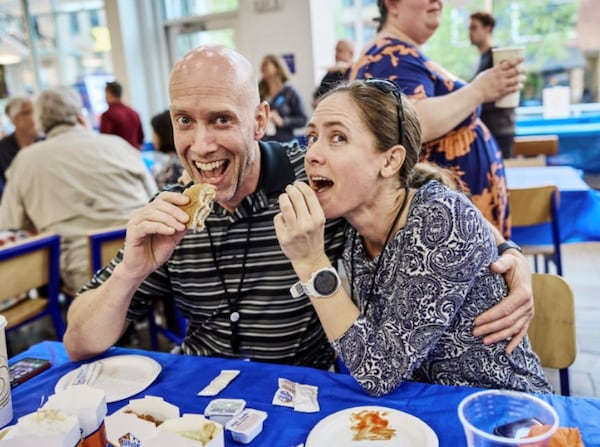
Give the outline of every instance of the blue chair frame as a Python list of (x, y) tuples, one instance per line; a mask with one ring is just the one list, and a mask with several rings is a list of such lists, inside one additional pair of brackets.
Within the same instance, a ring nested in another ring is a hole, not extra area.
[[(62, 315), (59, 301), (60, 285), (61, 281), (60, 276), (60, 235), (52, 233), (44, 233), (39, 235), (24, 239), (4, 247), (0, 248), (0, 270), (5, 263), (27, 255), (46, 250), (48, 259), (48, 264), (47, 281), (39, 282), (32, 281), (30, 284), (26, 284), (21, 292), (27, 292), (32, 289), (44, 286), (47, 286), (47, 296), (43, 298), (47, 299), (47, 305), (40, 311), (34, 315), (21, 321), (16, 324), (12, 324), (9, 320), (6, 332), (8, 334), (45, 316), (51, 316), (57, 339), (62, 340), (65, 330), (65, 325)], [(15, 308), (24, 305), (28, 305), (26, 301), (15, 304)], [(11, 309), (7, 309), (7, 314)]]
[[(157, 323), (154, 306), (150, 306), (147, 313), (150, 344), (153, 350), (159, 350), (159, 345), (158, 334), (162, 335), (172, 342), (180, 346), (185, 336), (186, 320), (181, 316), (177, 308), (174, 309), (175, 317), (178, 322), (179, 330), (175, 332)], [(126, 228), (117, 228), (101, 232), (90, 233), (88, 236), (90, 252), (90, 258), (91, 268), (94, 273), (103, 267), (102, 254), (102, 246), (106, 243), (118, 240), (124, 240), (126, 235)]]

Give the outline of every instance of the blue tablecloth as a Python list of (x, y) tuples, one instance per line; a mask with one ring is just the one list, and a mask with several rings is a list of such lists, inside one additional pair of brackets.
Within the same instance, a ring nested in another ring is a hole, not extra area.
[[(212, 398), (195, 396), (197, 392), (205, 386), (223, 369), (237, 369), (242, 372), (228, 387), (219, 394), (218, 398), (240, 398), (247, 401), (247, 407), (267, 411), (268, 415), (263, 431), (249, 446), (291, 447), (304, 442), (313, 426), (323, 418), (339, 410), (362, 405), (374, 405), (390, 407), (409, 413), (421, 419), (437, 433), (441, 447), (456, 447), (467, 446), (457, 414), (459, 401), (477, 389), (465, 387), (455, 387), (415, 383), (405, 383), (390, 395), (379, 398), (368, 397), (350, 376), (307, 368), (223, 359), (186, 356), (118, 348), (113, 348), (105, 355), (140, 354), (155, 358), (162, 366), (162, 371), (155, 382), (134, 398), (146, 395), (157, 395), (178, 406), (185, 413), (202, 413)], [(48, 359), (54, 364), (51, 368), (13, 390), (13, 406), (16, 418), (35, 410), (43, 399), (54, 393), (54, 387), (59, 378), (80, 365), (68, 360), (62, 342), (42, 342), (11, 359), (10, 363), (24, 357), (36, 357)], [(600, 446), (600, 400), (557, 396), (543, 396), (558, 412), (561, 426), (579, 427), (587, 447)], [(316, 413), (301, 413), (287, 407), (273, 406), (271, 402), (281, 376), (296, 382), (318, 386), (320, 411)], [(109, 414), (126, 404), (126, 400), (109, 404)], [(229, 433), (225, 433), (225, 446), (236, 446)]]
[[(544, 167), (521, 167), (507, 168), (506, 173), (508, 188), (528, 187), (532, 186), (554, 184), (559, 188), (560, 194), (559, 215), (561, 242), (566, 243), (571, 242), (600, 241), (600, 192), (592, 189), (582, 180), (581, 171), (568, 166), (548, 166)], [(526, 240), (530, 244), (551, 244), (550, 227), (536, 226), (535, 227), (514, 229), (511, 238), (517, 242)]]
[(553, 165), (569, 165), (590, 173), (600, 173), (600, 115), (594, 115), (585, 115), (560, 119), (527, 118), (519, 117), (516, 127), (516, 136), (546, 135), (558, 135), (559, 139), (558, 155), (548, 157), (548, 164)]

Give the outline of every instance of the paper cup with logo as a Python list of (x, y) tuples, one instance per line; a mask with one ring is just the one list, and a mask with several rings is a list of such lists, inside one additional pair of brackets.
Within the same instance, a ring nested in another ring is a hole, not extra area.
[[(488, 390), (473, 393), (462, 400), (458, 408), (458, 414), (464, 430), (468, 447), (547, 447), (553, 434), (557, 430), (559, 422), (558, 416), (553, 407), (538, 397), (522, 392), (502, 390)], [(529, 435), (532, 425), (537, 427), (541, 433), (534, 436)]]
[[(520, 47), (502, 47), (498, 48), (493, 48), (492, 51), (493, 65), (495, 66), (500, 65), (502, 61), (519, 57), (523, 57), (524, 53), (524, 49)], [(520, 95), (520, 91), (507, 94), (495, 102), (496, 107), (503, 108), (515, 108), (519, 106)]]
[(7, 348), (5, 330), (7, 323), (6, 318), (2, 315), (0, 315), (0, 428), (8, 424), (13, 419), (13, 413), (8, 362)]

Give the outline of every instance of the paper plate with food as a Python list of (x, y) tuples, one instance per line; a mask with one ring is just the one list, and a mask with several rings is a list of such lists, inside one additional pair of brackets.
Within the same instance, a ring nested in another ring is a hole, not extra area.
[(56, 393), (72, 385), (85, 384), (105, 391), (107, 403), (115, 402), (132, 396), (142, 391), (152, 384), (162, 370), (161, 365), (152, 358), (140, 355), (118, 355), (101, 359), (94, 362), (87, 363), (61, 377), (55, 386)]
[(310, 432), (306, 442), (306, 447), (356, 447), (379, 446), (410, 447), (438, 447), (439, 441), (434, 431), (420, 419), (407, 413), (390, 408), (378, 406), (360, 406), (339, 411), (321, 420)]

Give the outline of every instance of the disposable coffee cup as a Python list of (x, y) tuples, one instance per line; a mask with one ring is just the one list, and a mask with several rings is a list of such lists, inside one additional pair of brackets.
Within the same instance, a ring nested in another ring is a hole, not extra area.
[(13, 419), (13, 410), (11, 396), (11, 391), (9, 373), (7, 349), (5, 329), (7, 325), (7, 319), (2, 315), (0, 315), (0, 428), (5, 426)]
[[(557, 413), (552, 406), (536, 396), (521, 392), (502, 390), (487, 390), (471, 394), (462, 400), (458, 408), (458, 414), (464, 430), (468, 447), (547, 447), (552, 436), (558, 428), (559, 421)], [(534, 437), (529, 435), (530, 431), (533, 426), (537, 426)]]
[[(523, 57), (524, 53), (524, 49), (519, 47), (512, 47), (508, 48), (492, 48), (492, 53), (493, 65), (496, 66), (502, 63), (502, 61), (519, 57)], [(520, 91), (507, 94), (495, 102), (495, 106), (499, 108), (515, 108), (519, 106), (520, 95)]]

